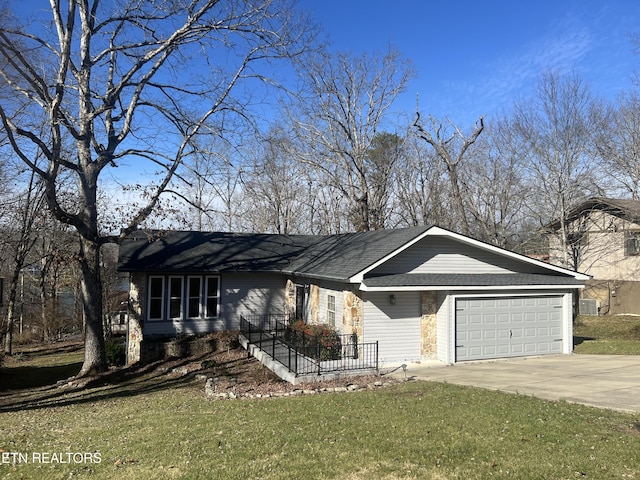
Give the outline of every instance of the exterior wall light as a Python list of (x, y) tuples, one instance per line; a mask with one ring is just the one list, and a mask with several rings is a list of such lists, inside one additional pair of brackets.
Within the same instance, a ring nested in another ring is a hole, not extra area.
[(396, 303), (396, 298), (394, 294), (390, 294), (392, 295), (389, 295), (389, 302), (391, 305), (395, 305)]

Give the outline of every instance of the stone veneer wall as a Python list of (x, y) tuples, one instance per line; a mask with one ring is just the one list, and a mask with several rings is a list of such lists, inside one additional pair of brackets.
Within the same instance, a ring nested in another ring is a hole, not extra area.
[(319, 303), (320, 295), (320, 288), (318, 285), (310, 284), (309, 299), (309, 317), (308, 322), (314, 324), (325, 323), (320, 321), (320, 307)]
[(294, 320), (296, 300), (295, 298), (296, 294), (296, 284), (289, 278), (286, 283), (285, 292), (285, 303), (284, 310), (285, 314), (290, 320)]
[(363, 325), (362, 321), (363, 315), (363, 308), (362, 299), (355, 293), (351, 291), (343, 291), (343, 316), (342, 320), (343, 334), (349, 334), (356, 333), (361, 340), (363, 333)]
[(437, 329), (436, 322), (436, 312), (437, 294), (433, 291), (421, 292), (421, 324), (422, 346), (421, 357), (427, 359), (437, 358), (437, 340), (436, 333)]
[(141, 300), (146, 297), (146, 287), (145, 276), (142, 274), (132, 274), (130, 279), (129, 302), (129, 319), (126, 364), (130, 365), (141, 361), (141, 343), (143, 339), (142, 325), (143, 319), (143, 312)]

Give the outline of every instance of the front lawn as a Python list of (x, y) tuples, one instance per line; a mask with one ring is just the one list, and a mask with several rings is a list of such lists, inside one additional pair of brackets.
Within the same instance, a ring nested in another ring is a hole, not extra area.
[[(640, 417), (561, 402), (548, 402), (529, 397), (445, 384), (414, 381), (370, 391), (249, 400), (207, 400), (203, 393), (203, 382), (186, 377), (145, 373), (117, 384), (104, 384), (83, 390), (66, 390), (52, 385), (35, 387), (27, 391), (7, 389), (5, 381), (15, 374), (10, 365), (0, 370), (0, 476), (6, 478), (185, 479), (323, 479), (327, 478), (366, 479), (434, 478), (441, 479), (640, 478)], [(20, 375), (30, 376), (29, 365), (35, 369), (53, 367), (50, 356), (45, 366), (34, 357), (22, 360)], [(15, 465), (7, 461), (12, 454), (24, 454)], [(61, 363), (78, 361), (61, 352)], [(66, 463), (52, 462), (53, 454)], [(89, 457), (78, 457), (75, 453), (88, 453)]]
[(640, 317), (634, 316), (579, 316), (574, 324), (574, 353), (589, 354), (613, 354), (640, 355)]

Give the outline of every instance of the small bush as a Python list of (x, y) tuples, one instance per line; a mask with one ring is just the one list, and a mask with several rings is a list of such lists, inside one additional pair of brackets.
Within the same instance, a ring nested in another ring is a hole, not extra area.
[(108, 366), (120, 366), (124, 365), (126, 360), (125, 343), (121, 339), (115, 338), (107, 338), (105, 342), (105, 346), (107, 361)]
[(318, 325), (305, 323), (303, 320), (298, 320), (289, 325), (287, 332), (285, 334), (285, 340), (289, 345), (308, 357), (318, 359), (322, 361), (331, 360), (339, 360), (341, 357), (342, 346), (340, 337), (335, 328), (329, 325), (323, 324)]

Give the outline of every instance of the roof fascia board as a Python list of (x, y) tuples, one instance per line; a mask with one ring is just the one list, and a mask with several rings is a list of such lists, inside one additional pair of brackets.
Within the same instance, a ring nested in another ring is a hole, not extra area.
[(280, 274), (291, 277), (295, 277), (299, 279), (311, 279), (329, 281), (343, 283), (349, 283), (349, 279), (345, 279), (345, 278), (327, 275), (313, 274), (304, 273), (297, 271), (281, 271)]
[(490, 286), (460, 286), (452, 285), (430, 286), (400, 286), (378, 287), (368, 287), (362, 283), (358, 286), (360, 291), (373, 292), (378, 292), (419, 291), (467, 291), (471, 290), (476, 291), (488, 291), (493, 290), (497, 291), (512, 290), (564, 290), (583, 289), (586, 285), (512, 285)]

